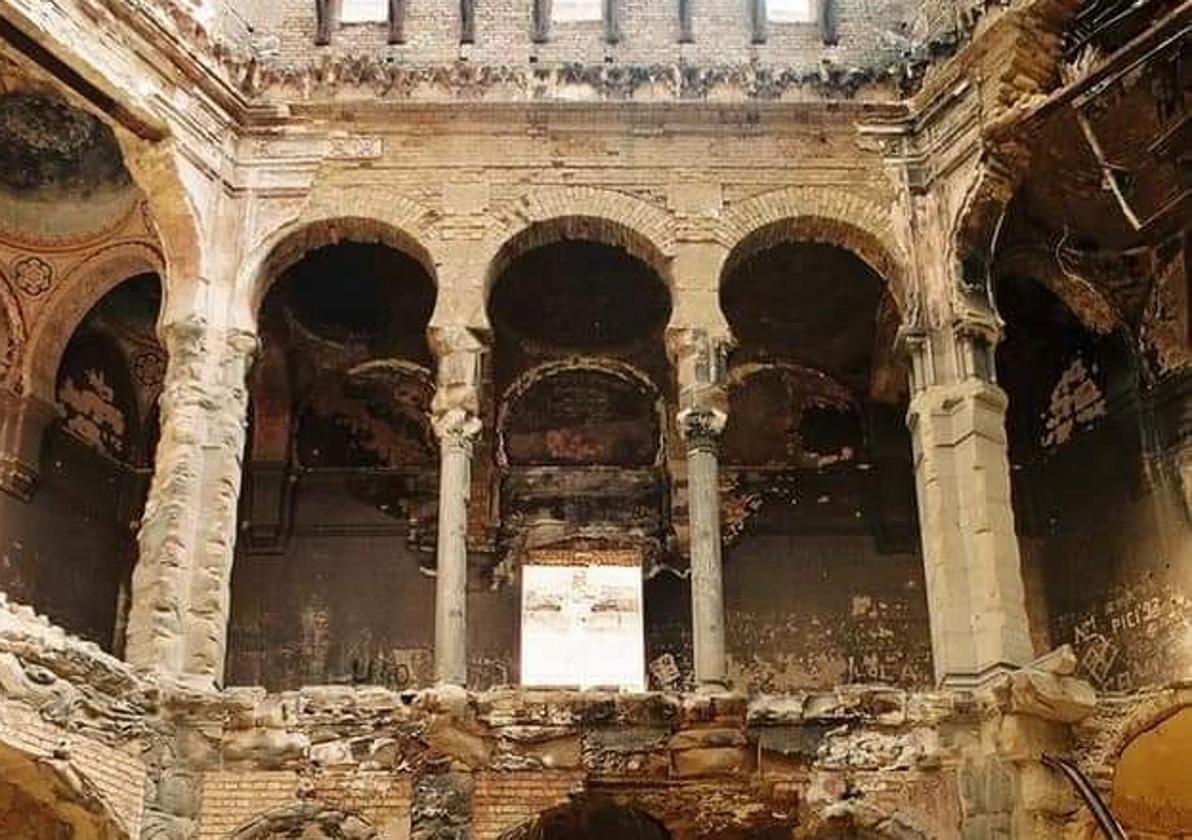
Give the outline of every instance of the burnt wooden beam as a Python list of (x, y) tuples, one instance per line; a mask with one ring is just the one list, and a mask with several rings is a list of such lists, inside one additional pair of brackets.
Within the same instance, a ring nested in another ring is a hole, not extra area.
[(817, 25), (822, 43), (829, 46), (836, 45), (838, 40), (836, 25), (836, 0), (818, 0), (816, 7)]
[(316, 0), (316, 23), (315, 46), (324, 46), (331, 44), (331, 34), (334, 21), (333, 0)]
[(603, 11), (604, 35), (606, 43), (611, 44), (615, 44), (619, 42), (621, 38), (621, 34), (619, 17), (620, 9), (620, 0), (603, 0)]

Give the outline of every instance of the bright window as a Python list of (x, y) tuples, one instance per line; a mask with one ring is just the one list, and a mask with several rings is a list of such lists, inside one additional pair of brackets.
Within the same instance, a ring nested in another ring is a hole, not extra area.
[(388, 14), (389, 0), (341, 0), (340, 23), (367, 23), (384, 22), (388, 20)]
[(522, 569), (521, 676), (523, 686), (615, 687), (644, 691), (645, 683), (641, 565), (628, 565), (524, 565)]
[(814, 10), (814, 0), (766, 0), (767, 17), (770, 22), (779, 23), (799, 23), (814, 22), (815, 17)]
[(551, 16), (553, 21), (559, 22), (600, 21), (603, 16), (603, 0), (553, 0)]

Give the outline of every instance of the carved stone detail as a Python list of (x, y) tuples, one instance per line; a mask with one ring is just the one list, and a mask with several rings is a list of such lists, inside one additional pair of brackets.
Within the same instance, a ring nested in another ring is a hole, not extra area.
[(168, 325), (162, 332), (170, 355), (161, 397), (162, 436), (158, 446), (155, 471), (139, 533), (140, 558), (133, 575), (132, 602), (128, 631), (127, 657), (134, 665), (216, 681), (222, 677), (230, 573), (248, 401), (245, 376), (257, 347), (256, 337), (248, 333), (221, 334), (197, 318)]
[(39, 297), (51, 288), (54, 276), (53, 269), (50, 264), (36, 256), (28, 256), (17, 261), (14, 266), (15, 283), (20, 290), (31, 297)]
[(677, 417), (680, 432), (689, 452), (699, 450), (709, 451), (714, 453), (718, 450), (719, 442), (727, 421), (727, 412), (712, 408), (697, 408), (681, 411)]

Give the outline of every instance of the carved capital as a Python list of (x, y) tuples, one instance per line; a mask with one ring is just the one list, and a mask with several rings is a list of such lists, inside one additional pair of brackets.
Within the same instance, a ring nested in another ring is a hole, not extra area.
[(482, 429), (482, 424), (477, 415), (457, 406), (440, 413), (433, 413), (431, 421), (433, 430), (440, 442), (441, 448), (445, 451), (449, 449), (463, 450), (470, 454), (472, 446)]
[(719, 442), (727, 421), (727, 412), (712, 408), (683, 409), (677, 416), (678, 426), (688, 452), (701, 451), (710, 451), (714, 453), (718, 450)]
[(171, 359), (202, 354), (206, 348), (209, 334), (209, 326), (204, 318), (195, 316), (164, 324), (159, 329), (159, 336)]

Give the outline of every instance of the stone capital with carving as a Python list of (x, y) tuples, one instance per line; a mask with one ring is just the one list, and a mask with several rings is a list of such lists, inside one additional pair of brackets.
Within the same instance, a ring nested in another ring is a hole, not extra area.
[(432, 427), (443, 449), (462, 449), (470, 453), (472, 446), (482, 429), (482, 422), (476, 414), (459, 407), (454, 407), (442, 412), (433, 414), (431, 420)]
[(677, 416), (679, 430), (688, 451), (717, 451), (720, 438), (727, 422), (727, 413), (717, 408), (701, 408), (683, 409)]

